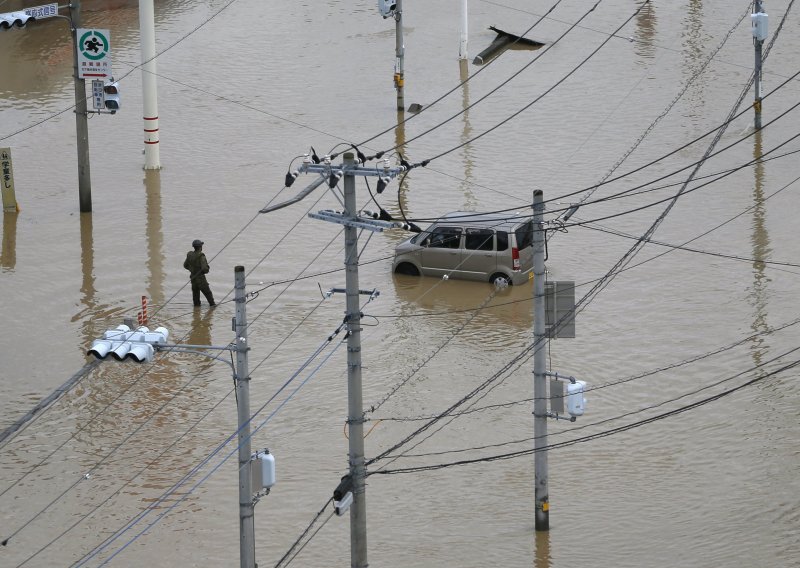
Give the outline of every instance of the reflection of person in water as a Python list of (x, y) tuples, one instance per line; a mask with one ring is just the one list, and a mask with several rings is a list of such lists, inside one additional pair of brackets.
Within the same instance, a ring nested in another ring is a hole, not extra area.
[(212, 311), (207, 311), (203, 312), (196, 310), (193, 311), (192, 326), (187, 342), (193, 345), (212, 345), (211, 332)]

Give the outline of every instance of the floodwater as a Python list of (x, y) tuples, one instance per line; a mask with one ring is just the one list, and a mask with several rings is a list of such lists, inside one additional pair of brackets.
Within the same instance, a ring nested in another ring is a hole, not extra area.
[[(86, 365), (92, 339), (139, 311), (141, 295), (149, 297), (153, 324), (167, 326), (174, 342), (223, 346), (231, 342), (233, 267), (247, 270), (249, 336), (252, 412), (256, 412), (253, 448), (269, 447), (277, 461), (277, 485), (255, 507), (257, 564), (274, 567), (316, 517), (348, 466), (346, 352), (337, 339), (275, 396), (343, 320), (344, 296), (320, 293), (344, 285), (341, 227), (308, 218), (306, 212), (341, 207), (330, 191), (317, 190), (301, 202), (266, 216), (257, 213), (267, 202), (291, 197), (313, 179), (302, 175), (291, 189), (281, 190), (290, 162), (313, 146), (320, 155), (356, 142), (367, 155), (408, 142), (402, 154), (412, 162), (437, 157), (375, 197), (392, 215), (421, 219), (460, 209), (485, 211), (527, 206), (534, 189), (543, 189), (550, 219), (604, 178), (642, 169), (592, 192), (592, 201), (680, 172), (630, 195), (581, 207), (565, 229), (548, 232), (548, 277), (577, 283), (577, 338), (550, 341), (547, 368), (589, 382), (588, 410), (577, 422), (549, 422), (549, 433), (549, 451), (550, 532), (534, 532), (532, 362), (525, 353), (532, 340), (530, 286), (496, 292), (489, 284), (391, 275), (391, 254), (403, 231), (360, 235), (360, 287), (381, 293), (364, 307), (363, 374), (367, 459), (378, 455), (486, 382), (487, 387), (457, 409), (477, 411), (441, 420), (368, 470), (375, 472), (433, 465), (428, 470), (369, 476), (366, 494), (370, 566), (442, 566), (788, 567), (800, 565), (800, 375), (797, 370), (800, 275), (796, 213), (800, 204), (796, 106), (800, 65), (799, 8), (791, 10), (764, 64), (764, 132), (752, 137), (752, 110), (733, 120), (697, 176), (728, 174), (691, 183), (635, 257), (625, 256), (664, 211), (712, 140), (681, 148), (724, 122), (751, 74), (754, 54), (747, 2), (602, 0), (583, 20), (591, 2), (470, 1), (470, 56), (495, 39), (489, 25), (521, 35), (556, 3), (557, 7), (527, 35), (550, 45), (537, 51), (509, 50), (484, 67), (467, 66), (473, 79), (398, 128), (393, 81), (395, 22), (381, 19), (373, 0), (294, 2), (162, 0), (156, 6), (162, 170), (143, 171), (137, 7), (120, 1), (110, 11), (85, 3), (83, 26), (111, 30), (114, 69), (122, 90), (122, 111), (89, 119), (93, 213), (79, 214), (70, 40), (63, 19), (0, 33), (0, 147), (11, 147), (20, 213), (4, 215), (0, 269), (3, 332), (0, 347), (0, 428), (6, 429)], [(161, 354), (152, 366), (104, 361), (87, 372), (70, 391), (0, 447), (0, 526), (2, 566), (99, 566), (232, 566), (239, 562), (236, 447), (223, 444), (237, 428), (230, 365), (195, 354)], [(405, 103), (430, 104), (459, 83), (457, 2), (405, 2)], [(327, 507), (294, 553), (296, 566), (348, 566), (350, 523)], [(193, 310), (182, 259), (194, 238), (204, 239), (219, 308)], [(793, 1), (769, 1), (770, 43)], [(359, 179), (356, 199), (367, 205), (370, 196)], [(623, 271), (594, 288), (623, 258)], [(631, 15), (619, 33), (585, 61)]]

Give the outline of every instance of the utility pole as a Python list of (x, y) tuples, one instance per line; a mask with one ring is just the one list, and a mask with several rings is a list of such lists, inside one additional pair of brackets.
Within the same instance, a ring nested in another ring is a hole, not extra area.
[(145, 163), (144, 170), (161, 169), (160, 158), (158, 105), (157, 103), (157, 68), (155, 42), (154, 13), (154, 0), (139, 0), (140, 38), (141, 42), (143, 106)]
[(404, 49), (403, 34), (402, 11), (402, 0), (397, 0), (395, 10), (394, 17), (396, 21), (396, 64), (395, 68), (394, 81), (397, 93), (397, 110), (405, 110), (404, 101)]
[(761, 87), (762, 71), (762, 49), (764, 41), (768, 34), (768, 15), (763, 12), (762, 0), (755, 0), (752, 17), (752, 31), (754, 39), (755, 55), (754, 82), (755, 99), (753, 105), (755, 113), (754, 124), (755, 129), (761, 129), (762, 125), (761, 117), (762, 103)]
[(235, 301), (236, 307), (234, 324), (236, 336), (235, 342), (236, 352), (236, 385), (238, 418), (239, 470), (240, 564), (241, 568), (255, 568), (254, 517), (254, 508), (251, 478), (251, 449), (249, 388), (250, 380), (248, 364), (247, 324), (245, 290), (245, 274), (243, 266), (236, 266), (234, 270), (235, 274)]
[[(365, 484), (366, 472), (363, 429), (364, 418), (363, 405), (361, 357), (361, 315), (359, 301), (360, 294), (377, 297), (377, 290), (360, 290), (358, 279), (358, 229), (380, 232), (390, 228), (403, 228), (411, 230), (411, 226), (384, 218), (385, 211), (381, 210), (381, 214), (364, 211), (362, 218), (356, 204), (355, 187), (355, 176), (379, 177), (378, 190), (379, 194), (391, 180), (407, 170), (407, 166), (391, 167), (388, 158), (384, 159), (382, 168), (358, 164), (352, 151), (343, 153), (343, 162), (341, 166), (332, 165), (330, 156), (324, 156), (320, 163), (312, 163), (312, 159), (307, 155), (298, 169), (287, 174), (287, 185), (291, 185), (299, 173), (316, 173), (318, 177), (294, 197), (284, 202), (262, 208), (259, 213), (268, 213), (290, 205), (306, 197), (318, 187), (325, 183), (344, 206), (344, 211), (324, 210), (307, 215), (312, 218), (344, 225), (346, 285), (345, 290), (335, 289), (331, 292), (346, 292), (347, 355), (348, 377), (348, 419), (349, 441), (348, 456), (350, 481), (343, 486), (338, 487), (334, 494), (340, 498), (339, 490), (352, 494), (352, 502), (349, 506), (350, 516), (351, 568), (368, 568)], [(343, 176), (344, 192), (341, 196), (337, 192), (339, 181)]]
[[(358, 271), (358, 243), (356, 226), (346, 225), (344, 230), (345, 242), (346, 298), (348, 389), (349, 466), (352, 483), (353, 502), (350, 513), (351, 543), (351, 568), (365, 568), (369, 565), (367, 559), (366, 508), (365, 482), (366, 472), (364, 451), (361, 352), (361, 338)], [(356, 217), (358, 213), (355, 194), (355, 174), (346, 170), (356, 165), (353, 153), (345, 153), (343, 157), (344, 167), (344, 216), (349, 217)]]
[(88, 118), (85, 81), (80, 75), (78, 65), (79, 48), (77, 35), (77, 31), (81, 26), (81, 11), (80, 0), (75, 0), (69, 4), (71, 32), (73, 41), (75, 109), (77, 146), (79, 193), (79, 207), (81, 213), (92, 212), (90, 164), (88, 130)]
[(535, 489), (535, 531), (549, 531), (548, 455), (546, 450), (547, 436), (548, 404), (546, 370), (545, 301), (545, 276), (544, 243), (545, 239), (543, 217), (544, 207), (542, 190), (535, 190), (533, 196), (533, 265), (534, 287), (534, 372), (534, 441)]

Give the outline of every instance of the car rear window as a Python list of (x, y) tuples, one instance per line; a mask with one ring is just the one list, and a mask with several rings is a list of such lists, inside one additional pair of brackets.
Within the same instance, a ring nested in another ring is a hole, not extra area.
[(531, 220), (516, 228), (514, 232), (516, 237), (517, 247), (519, 249), (523, 249), (532, 246), (533, 242), (533, 225)]
[(466, 228), (465, 245), (465, 249), (472, 250), (477, 250), (492, 251), (494, 248), (493, 236), (494, 232), (488, 229), (484, 229)]

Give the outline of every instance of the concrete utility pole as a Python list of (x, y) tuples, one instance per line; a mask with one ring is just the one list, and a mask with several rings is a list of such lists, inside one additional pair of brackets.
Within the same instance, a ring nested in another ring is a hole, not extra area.
[(378, 232), (391, 228), (411, 228), (407, 225), (399, 222), (380, 219), (379, 215), (364, 211), (365, 217), (359, 216), (355, 193), (355, 176), (378, 177), (385, 184), (407, 170), (406, 167), (390, 167), (387, 159), (382, 167), (364, 166), (357, 164), (353, 152), (345, 152), (341, 166), (332, 165), (330, 156), (325, 156), (320, 163), (314, 164), (308, 155), (294, 175), (305, 173), (316, 173), (318, 177), (294, 197), (284, 202), (263, 207), (259, 213), (268, 213), (288, 206), (306, 197), (319, 186), (325, 184), (341, 199), (336, 191), (340, 179), (344, 177), (343, 212), (324, 210), (307, 215), (312, 218), (344, 225), (346, 282), (346, 304), (348, 385), (349, 475), (351, 482), (352, 503), (349, 508), (351, 540), (351, 568), (367, 568), (366, 500), (365, 493), (366, 466), (364, 457), (363, 412), (360, 324), (361, 317), (359, 299), (360, 294), (377, 295), (377, 290), (360, 290), (358, 279), (358, 228)]
[(397, 110), (405, 110), (404, 103), (404, 49), (403, 34), (402, 11), (402, 0), (397, 0), (395, 9), (396, 31), (396, 64), (394, 77), (394, 81), (397, 93)]
[[(756, 129), (762, 128), (761, 113), (762, 102), (761, 89), (762, 67), (762, 50), (764, 39), (758, 35), (759, 26), (755, 25), (753, 31), (754, 35), (755, 57), (754, 87), (755, 93), (754, 107), (755, 113), (754, 125)], [(763, 13), (763, 9), (761, 0), (754, 0), (754, 15)], [(759, 20), (753, 19), (755, 23)]]
[(468, 0), (461, 0), (460, 36), (459, 59), (464, 61), (468, 59)]
[(235, 266), (235, 296), (236, 312), (235, 316), (236, 376), (237, 408), (238, 413), (239, 473), (240, 560), (240, 568), (255, 568), (254, 519), (254, 509), (251, 478), (251, 451), (249, 385), (250, 381), (248, 363), (247, 326), (245, 290), (245, 274), (243, 266)]
[[(363, 416), (360, 320), (357, 228), (351, 225), (346, 225), (344, 231), (345, 241), (346, 293), (346, 316), (348, 333), (347, 342), (348, 388), (349, 465), (352, 482), (353, 503), (350, 512), (351, 542), (351, 567), (356, 568), (364, 568), (368, 567), (367, 552), (365, 479), (366, 475), (363, 430)], [(348, 217), (356, 217), (358, 213), (355, 194), (355, 175), (345, 169), (344, 180), (344, 214)], [(353, 153), (344, 153), (343, 160), (345, 168), (356, 166)]]
[(77, 31), (81, 26), (81, 11), (80, 0), (75, 0), (69, 4), (71, 32), (73, 41), (75, 105), (79, 191), (79, 201), (80, 213), (92, 212), (90, 164), (88, 130), (88, 113), (85, 86), (85, 80), (79, 77), (78, 59), (79, 49)]
[(157, 95), (157, 68), (155, 43), (154, 0), (139, 0), (140, 39), (141, 43), (142, 69), (143, 111), (144, 129), (145, 161), (144, 170), (161, 169), (160, 161), (159, 126)]
[(543, 213), (544, 209), (542, 190), (535, 190), (533, 196), (533, 264), (534, 286), (534, 429), (535, 495), (535, 531), (549, 531), (548, 453), (540, 449), (547, 447), (547, 431), (548, 407), (546, 369), (545, 304), (545, 262)]

